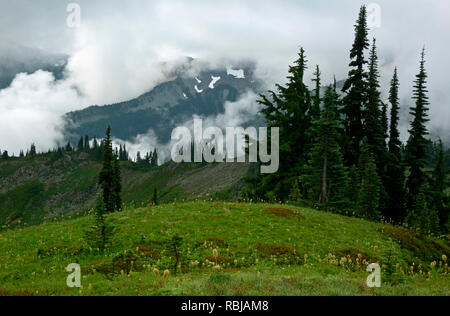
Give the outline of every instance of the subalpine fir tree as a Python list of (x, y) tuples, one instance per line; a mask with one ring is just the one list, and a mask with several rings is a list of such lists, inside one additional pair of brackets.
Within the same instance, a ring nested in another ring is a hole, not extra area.
[(82, 136), (81, 136), (78, 143), (77, 148), (79, 151), (85, 150), (84, 149), (84, 140)]
[(89, 229), (85, 231), (85, 237), (87, 242), (92, 248), (101, 250), (102, 251), (111, 244), (111, 239), (115, 231), (114, 225), (108, 222), (106, 206), (103, 200), (103, 197), (100, 193), (97, 197), (96, 204), (94, 208), (94, 223)]
[(312, 120), (319, 120), (320, 118), (320, 114), (321, 110), (320, 106), (321, 102), (321, 97), (320, 93), (321, 87), (321, 74), (320, 69), (318, 65), (316, 65), (316, 70), (314, 74), (314, 78), (311, 80), (313, 81), (315, 85), (314, 92), (314, 96), (312, 101), (312, 105), (311, 112)]
[(381, 108), (383, 107), (380, 96), (381, 94), (379, 90), (380, 86), (379, 82), (378, 59), (376, 49), (376, 41), (374, 38), (370, 55), (369, 64), (369, 70), (367, 90), (367, 103), (363, 113), (364, 123), (364, 132), (367, 142), (366, 144), (369, 150), (374, 156), (375, 162), (377, 166), (378, 173), (384, 184), (385, 182), (385, 171), (386, 149), (384, 124), (388, 122), (383, 123), (383, 120)]
[(322, 204), (334, 204), (337, 206), (345, 207), (348, 179), (347, 173), (344, 167), (339, 142), (340, 135), (339, 130), (340, 121), (337, 112), (337, 104), (338, 96), (330, 85), (326, 90), (323, 100), (323, 107), (319, 120), (315, 121), (313, 129), (315, 137), (311, 160), (309, 170), (309, 184), (311, 191), (312, 198)]
[(400, 134), (398, 129), (399, 117), (399, 84), (397, 68), (395, 68), (393, 77), (390, 88), (389, 97), (389, 101), (391, 105), (391, 113), (389, 138), (388, 147), (388, 156), (386, 170), (387, 180), (385, 184), (385, 187), (388, 199), (383, 212), (384, 217), (393, 221), (398, 224), (402, 223), (406, 215), (405, 202), (405, 190), (404, 186), (405, 180), (405, 174), (402, 159), (402, 143), (400, 140)]
[(33, 156), (37, 154), (37, 152), (35, 144), (33, 143), (30, 148), (29, 155), (29, 156)]
[(103, 191), (103, 200), (105, 204), (106, 212), (109, 213), (114, 212), (115, 208), (115, 203), (114, 178), (113, 155), (112, 143), (111, 136), (111, 129), (109, 125), (106, 131), (106, 137), (104, 141), (103, 162), (102, 170), (99, 175), (99, 179), (98, 183), (101, 187)]
[(91, 150), (90, 149), (90, 145), (89, 136), (87, 135), (85, 136), (84, 145), (84, 149), (87, 151)]
[(114, 159), (113, 166), (113, 181), (112, 185), (114, 194), (114, 202), (115, 210), (119, 212), (122, 211), (122, 202), (121, 193), (122, 189), (121, 178), (120, 164), (119, 159), (115, 154), (113, 158)]
[[(299, 57), (295, 63), (289, 70), (288, 82), (285, 86), (277, 85), (277, 92), (269, 91), (270, 98), (261, 94), (261, 100), (257, 100), (263, 107), (261, 113), (265, 116), (266, 122), (268, 127), (280, 127), (280, 165), (278, 173), (262, 176), (260, 185), (261, 191), (266, 192), (267, 197), (260, 197), (263, 199), (268, 198), (272, 199), (287, 200), (291, 190), (292, 182), (302, 174), (306, 163), (309, 159), (312, 138), (308, 134), (311, 124), (311, 117), (310, 113), (311, 105), (311, 99), (310, 92), (304, 81), (304, 77), (307, 62), (305, 52), (302, 47), (299, 54)], [(303, 184), (300, 182), (300, 190), (303, 191)]]
[(152, 155), (151, 160), (151, 165), (154, 166), (158, 166), (158, 156), (156, 148), (155, 148)]
[(418, 194), (415, 198), (415, 203), (414, 201), (415, 209), (409, 212), (406, 218), (406, 222), (408, 226), (415, 229), (423, 234), (437, 233), (439, 225), (439, 220), (437, 212), (432, 208), (430, 208), (425, 194), (425, 188), (421, 187)]
[(360, 182), (357, 203), (357, 213), (358, 215), (368, 219), (372, 219), (376, 220), (380, 218), (380, 195), (382, 184), (377, 172), (376, 164), (368, 145), (364, 144), (361, 149), (361, 153), (359, 162), (360, 178)]
[(424, 170), (423, 170), (426, 164), (426, 151), (427, 141), (425, 137), (429, 134), (426, 125), (428, 121), (428, 106), (429, 104), (426, 85), (427, 81), (427, 74), (425, 68), (425, 50), (423, 50), (421, 56), (420, 69), (419, 73), (416, 77), (414, 88), (413, 98), (415, 101), (415, 106), (411, 108), (410, 113), (413, 117), (410, 130), (409, 129), (410, 136), (406, 148), (406, 164), (409, 169), (409, 176), (407, 180), (407, 206), (409, 211), (414, 211), (416, 208), (416, 199), (420, 192), (421, 188), (426, 181), (426, 176)]
[(367, 63), (364, 55), (365, 50), (369, 48), (367, 18), (366, 6), (362, 6), (360, 10), (359, 16), (355, 26), (355, 39), (350, 54), (351, 61), (349, 65), (351, 69), (349, 73), (348, 78), (344, 84), (342, 91), (347, 93), (343, 101), (343, 113), (345, 117), (344, 125), (346, 138), (344, 144), (344, 161), (347, 166), (357, 165), (360, 149), (361, 142), (364, 136), (362, 120), (363, 116), (362, 112), (367, 102), (366, 90), (367, 88), (367, 73), (364, 68)]
[(388, 106), (386, 103), (382, 102), (381, 119), (381, 123), (384, 141), (384, 146), (387, 150), (387, 144), (389, 136), (389, 131), (388, 112)]
[[(292, 201), (296, 202), (301, 200), (301, 193), (299, 189), (298, 182), (297, 180), (294, 180), (292, 184), (292, 187), (289, 196), (289, 200)], [(247, 197), (248, 199), (248, 196)]]

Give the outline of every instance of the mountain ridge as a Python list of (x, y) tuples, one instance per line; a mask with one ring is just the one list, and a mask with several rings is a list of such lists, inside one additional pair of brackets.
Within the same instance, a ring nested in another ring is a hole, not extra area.
[(193, 76), (190, 70), (181, 70), (174, 79), (160, 84), (149, 91), (131, 100), (101, 106), (97, 105), (91, 106), (79, 111), (68, 112), (65, 116), (66, 124), (65, 128), (66, 138), (75, 143), (80, 136), (101, 137), (107, 125), (111, 125), (113, 132), (113, 136), (122, 140), (130, 140), (139, 135), (146, 134), (149, 130), (153, 130), (163, 144), (170, 140), (170, 135), (173, 128), (191, 119), (194, 114), (205, 117), (223, 114), (225, 110), (225, 102), (237, 102), (246, 92), (251, 91), (258, 94), (262, 89), (262, 82), (254, 77), (254, 65), (248, 64), (241, 69), (221, 68), (204, 70)]

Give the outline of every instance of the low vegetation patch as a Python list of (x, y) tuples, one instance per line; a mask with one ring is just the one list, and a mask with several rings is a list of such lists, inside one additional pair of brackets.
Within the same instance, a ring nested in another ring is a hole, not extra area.
[(450, 257), (450, 246), (448, 241), (433, 239), (427, 236), (421, 236), (417, 235), (412, 231), (405, 228), (387, 225), (380, 230), (385, 234), (391, 238), (403, 248), (411, 252), (413, 256), (420, 259), (426, 263), (441, 259), (442, 255)]
[(266, 213), (270, 215), (273, 215), (281, 217), (295, 217), (301, 219), (305, 219), (305, 217), (297, 212), (290, 209), (282, 208), (270, 208), (268, 209), (267, 209)]

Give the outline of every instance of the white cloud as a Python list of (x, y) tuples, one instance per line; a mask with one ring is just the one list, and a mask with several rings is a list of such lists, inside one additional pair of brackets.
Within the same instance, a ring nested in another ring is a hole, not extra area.
[(0, 90), (0, 148), (7, 150), (11, 153), (18, 154), (21, 149), (26, 150), (32, 143), (36, 144), (38, 150), (44, 151), (54, 147), (57, 142), (62, 141), (63, 136), (61, 131), (62, 121), (61, 116), (68, 111), (81, 108), (85, 103), (82, 98), (78, 95), (77, 90), (71, 85), (69, 81), (63, 81), (55, 82), (53, 75), (50, 73), (42, 71), (38, 71), (32, 75), (22, 74), (18, 74), (9, 88)]

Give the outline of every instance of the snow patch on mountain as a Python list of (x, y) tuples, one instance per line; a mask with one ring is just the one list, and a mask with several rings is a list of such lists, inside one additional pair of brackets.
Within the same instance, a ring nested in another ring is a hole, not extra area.
[[(200, 89), (197, 84), (196, 86), (195, 84), (194, 89), (195, 89), (197, 93), (201, 93), (205, 90), (204, 89)], [(199, 79), (197, 78), (199, 77), (195, 77), (195, 79), (199, 85), (200, 84), (203, 82)]]
[(202, 93), (204, 90), (199, 89), (197, 85), (194, 86), (194, 87), (197, 93)]
[(229, 75), (233, 76), (237, 79), (245, 79), (244, 69), (238, 69), (238, 70), (228, 67), (227, 70), (227, 75)]
[(214, 89), (215, 85), (221, 78), (220, 76), (217, 77), (211, 76), (212, 81), (210, 82), (209, 87), (210, 89)]

